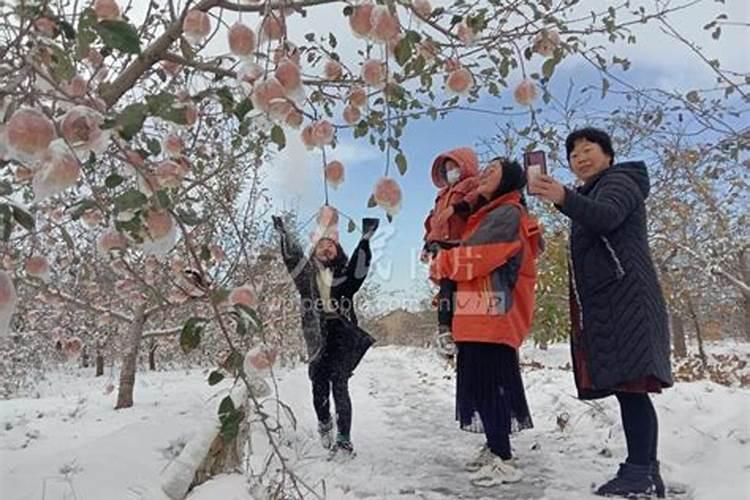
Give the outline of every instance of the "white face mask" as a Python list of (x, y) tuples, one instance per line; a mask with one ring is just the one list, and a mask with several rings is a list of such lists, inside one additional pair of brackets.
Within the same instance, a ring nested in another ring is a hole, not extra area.
[(460, 180), (461, 174), (460, 170), (456, 169), (453, 169), (446, 172), (446, 180), (449, 185), (453, 185), (455, 184)]

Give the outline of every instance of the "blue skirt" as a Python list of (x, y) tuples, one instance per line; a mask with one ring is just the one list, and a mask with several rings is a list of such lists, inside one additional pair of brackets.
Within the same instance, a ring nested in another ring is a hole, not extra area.
[(490, 435), (507, 435), (520, 430), (534, 427), (527, 403), (516, 350), (508, 345), (471, 342), (458, 342), (457, 367), (456, 416), (462, 430)]

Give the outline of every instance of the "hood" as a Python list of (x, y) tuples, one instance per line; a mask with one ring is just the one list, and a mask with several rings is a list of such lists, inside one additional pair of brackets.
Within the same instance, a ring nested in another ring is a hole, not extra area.
[(613, 165), (608, 171), (612, 175), (626, 175), (636, 184), (642, 193), (644, 198), (647, 198), (650, 192), (650, 180), (647, 168), (644, 162), (640, 161), (636, 161), (634, 162), (625, 162)]
[(588, 181), (582, 186), (578, 188), (579, 192), (584, 193), (588, 193), (597, 184), (599, 180), (605, 176), (627, 176), (631, 181), (635, 183), (645, 199), (647, 198), (650, 192), (650, 181), (646, 165), (640, 160), (635, 162), (625, 162), (616, 164), (604, 170)]
[(448, 151), (439, 155), (433, 162), (431, 174), (434, 185), (440, 189), (447, 187), (447, 183), (441, 172), (442, 166), (447, 159), (451, 159), (458, 164), (461, 174), (460, 181), (477, 175), (479, 171), (479, 161), (477, 156), (472, 148), (464, 147)]

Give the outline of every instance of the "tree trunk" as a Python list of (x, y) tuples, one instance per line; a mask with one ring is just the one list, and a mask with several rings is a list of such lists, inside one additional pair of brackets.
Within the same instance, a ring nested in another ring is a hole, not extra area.
[(128, 343), (128, 350), (123, 359), (121, 369), (117, 403), (115, 409), (129, 408), (133, 406), (133, 395), (139, 347), (141, 342), (145, 321), (146, 319), (144, 314), (145, 306), (141, 305), (136, 309), (134, 319), (129, 328)]
[(97, 352), (95, 359), (95, 364), (96, 368), (95, 377), (99, 377), (104, 375), (104, 370), (105, 362), (103, 354), (101, 352)]
[(672, 325), (673, 345), (672, 353), (675, 359), (680, 359), (685, 358), (687, 355), (686, 339), (684, 325), (684, 319), (678, 314), (671, 314)]
[(149, 365), (149, 370), (152, 371), (156, 371), (155, 353), (157, 348), (157, 345), (155, 341), (152, 341), (149, 351), (148, 361)]
[[(250, 405), (247, 392), (244, 385), (235, 387), (230, 394), (235, 407), (244, 414), (240, 420), (238, 434), (228, 442), (224, 441), (218, 422), (204, 421), (198, 427), (177, 458), (168, 464), (162, 474), (162, 490), (171, 500), (183, 500), (189, 490), (215, 476), (221, 474), (237, 472), (242, 470), (250, 431), (249, 422), (246, 417)], [(266, 394), (270, 394), (270, 389), (266, 388)]]
[[(744, 335), (744, 339), (746, 342), (750, 342), (750, 294), (742, 292), (742, 297), (741, 299), (744, 312), (743, 325)], [(747, 284), (750, 284), (750, 248), (746, 247), (741, 250), (739, 257), (739, 264), (743, 281)]]
[(88, 349), (84, 346), (82, 352), (81, 362), (82, 364), (82, 368), (88, 368), (89, 366), (89, 361), (90, 357), (88, 353)]
[(688, 304), (688, 310), (695, 327), (697, 341), (698, 343), (699, 353), (704, 369), (706, 369), (708, 365), (703, 343), (703, 334), (700, 322), (692, 300), (692, 299), (688, 297), (687, 306)]

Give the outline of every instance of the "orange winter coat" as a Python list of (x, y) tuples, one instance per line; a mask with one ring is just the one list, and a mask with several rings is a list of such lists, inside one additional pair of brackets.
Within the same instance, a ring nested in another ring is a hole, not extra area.
[(505, 344), (517, 349), (528, 335), (532, 322), (535, 299), (536, 261), (541, 245), (541, 230), (535, 219), (529, 216), (520, 201), (520, 192), (514, 191), (492, 201), (470, 216), (461, 239), (461, 246), (440, 251), (431, 263), (430, 275), (433, 280), (449, 279), (457, 283), (452, 331), (455, 342), (481, 342)]
[[(446, 216), (447, 209), (462, 201), (479, 186), (479, 161), (474, 151), (470, 148), (458, 148), (439, 155), (434, 161), (431, 172), (433, 183), (439, 190), (434, 207), (424, 222), (425, 232), (424, 243), (458, 241), (465, 227), (466, 222), (465, 218), (457, 214)], [(442, 165), (448, 158), (458, 163), (461, 174), (460, 180), (452, 186), (448, 185), (442, 171)]]

